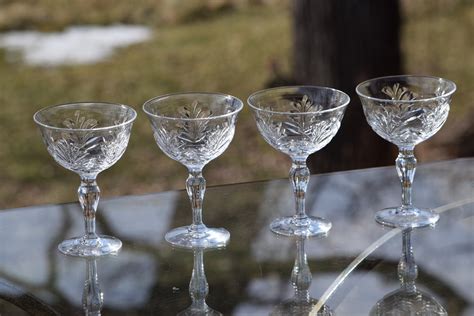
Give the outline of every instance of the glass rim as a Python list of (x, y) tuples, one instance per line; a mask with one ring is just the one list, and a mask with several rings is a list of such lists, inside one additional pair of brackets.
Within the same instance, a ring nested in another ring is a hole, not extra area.
[[(355, 90), (359, 97), (365, 98), (369, 100), (386, 103), (418, 103), (432, 101), (437, 100), (441, 98), (447, 97), (451, 95), (456, 91), (457, 87), (453, 81), (440, 77), (425, 75), (393, 75), (389, 76), (383, 76), (369, 79), (364, 81), (360, 83), (356, 86)], [(395, 78), (418, 78), (433, 79), (439, 81), (443, 81), (451, 85), (451, 89), (447, 92), (439, 96), (418, 99), (410, 100), (399, 100), (383, 99), (369, 96), (360, 91), (361, 87), (366, 84), (370, 82), (374, 82), (378, 80), (387, 79), (393, 79)]]
[[(145, 102), (142, 107), (142, 110), (148, 115), (155, 118), (171, 120), (180, 121), (198, 121), (211, 120), (223, 118), (239, 113), (243, 108), (243, 102), (238, 98), (232, 95), (224, 93), (216, 92), (208, 92), (192, 91), (187, 92), (182, 92), (170, 93), (154, 97), (146, 101)], [(147, 108), (147, 106), (166, 99), (172, 97), (183, 96), (187, 96), (189, 95), (202, 95), (228, 97), (238, 102), (238, 106), (236, 109), (224, 114), (213, 116), (198, 118), (174, 117), (170, 116), (151, 113)]]
[[(334, 88), (321, 86), (307, 85), (295, 85), (291, 86), (283, 86), (270, 88), (259, 90), (251, 94), (247, 99), (247, 103), (252, 109), (256, 111), (282, 115), (306, 115), (311, 114), (311, 115), (327, 113), (334, 111), (338, 109), (346, 107), (350, 102), (350, 96), (346, 93), (340, 90)], [(312, 112), (301, 112), (279, 111), (265, 109), (258, 107), (251, 102), (250, 99), (260, 94), (263, 94), (271, 91), (278, 90), (282, 90), (289, 89), (292, 88), (309, 88), (319, 90), (329, 90), (340, 94), (344, 96), (347, 100), (347, 101), (340, 105), (336, 107), (324, 110)]]
[[(81, 102), (72, 102), (59, 104), (48, 106), (39, 110), (34, 113), (33, 118), (34, 122), (40, 126), (50, 129), (68, 131), (97, 131), (110, 129), (119, 127), (127, 125), (133, 122), (137, 117), (137, 112), (130, 106), (123, 104), (110, 102), (92, 101), (85, 101)], [(97, 105), (101, 105), (114, 106), (127, 109), (133, 113), (132, 117), (121, 123), (109, 126), (100, 127), (92, 128), (81, 128), (73, 129), (65, 127), (60, 127), (49, 125), (40, 121), (37, 117), (43, 112), (45, 112), (54, 108), (72, 106), (76, 105), (82, 106)]]

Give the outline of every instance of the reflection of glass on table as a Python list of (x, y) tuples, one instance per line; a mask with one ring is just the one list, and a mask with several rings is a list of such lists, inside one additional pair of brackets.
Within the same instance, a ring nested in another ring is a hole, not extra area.
[(403, 315), (438, 316), (447, 316), (448, 314), (442, 305), (431, 295), (417, 289), (415, 282), (418, 275), (418, 268), (415, 262), (413, 250), (411, 242), (411, 235), (412, 229), (407, 229), (402, 232), (403, 245), (402, 246), (402, 254), (398, 266), (398, 275), (400, 282), (400, 288), (388, 294), (378, 301), (376, 305), (371, 309), (370, 315), (377, 316)]
[(284, 301), (274, 308), (271, 313), (272, 316), (280, 316), (291, 315), (304, 316), (308, 315), (323, 316), (329, 316), (334, 314), (327, 305), (322, 305), (317, 311), (315, 308), (318, 300), (311, 297), (309, 290), (312, 280), (312, 275), (308, 263), (305, 248), (305, 237), (294, 237), (296, 245), (296, 255), (294, 265), (291, 274), (291, 282), (293, 287), (294, 293), (293, 297)]
[(191, 278), (189, 285), (189, 293), (192, 303), (189, 307), (177, 314), (180, 316), (189, 316), (198, 315), (205, 316), (218, 316), (223, 314), (208, 306), (206, 302), (206, 298), (209, 293), (209, 285), (205, 274), (204, 261), (204, 249), (200, 248), (195, 248), (197, 249), (193, 249), (193, 268)]
[(84, 287), (83, 291), (82, 300), (83, 309), (86, 315), (96, 316), (100, 316), (104, 300), (103, 293), (100, 287), (97, 268), (97, 261), (94, 257), (85, 259), (86, 263), (86, 279), (84, 283)]
[[(377, 301), (400, 286), (395, 274), (399, 258), (399, 236), (376, 225), (370, 210), (399, 202), (399, 181), (393, 174), (393, 166), (316, 175), (312, 175), (308, 191), (307, 213), (331, 218), (334, 224), (328, 237), (313, 242), (306, 239), (304, 247), (308, 263), (314, 275), (309, 292), (338, 316), (367, 315)], [(285, 212), (293, 206), (293, 193), (286, 178), (266, 181), (210, 187), (206, 193), (209, 197), (206, 204), (209, 224), (216, 225), (220, 223), (230, 231), (233, 237), (224, 251), (205, 252), (206, 276), (211, 288), (206, 300), (211, 307), (227, 316), (268, 315), (282, 301), (295, 295), (288, 278), (295, 262), (295, 242), (290, 238), (277, 238), (267, 227), (278, 212)], [(105, 257), (97, 261), (101, 290), (106, 294), (101, 313), (107, 315), (175, 315), (192, 304), (188, 291), (192, 267), (190, 253), (172, 249), (162, 237), (172, 228), (187, 223), (189, 199), (186, 192), (178, 190), (151, 194), (102, 199), (97, 218), (98, 231), (121, 238), (123, 246), (119, 256)], [(84, 313), (81, 295), (84, 283), (84, 261), (66, 256), (56, 251), (58, 242), (66, 238), (69, 232), (83, 230), (83, 217), (77, 202), (58, 205), (41, 205), (0, 211), (0, 313), (7, 315), (22, 315), (16, 310), (23, 309), (36, 316), (44, 310), (55, 311), (61, 315), (80, 315)], [(417, 173), (417, 200), (420, 204), (431, 205), (442, 215), (435, 229), (413, 235), (419, 273), (416, 283), (417, 289), (433, 295), (450, 315), (472, 315), (474, 310), (473, 247), (474, 200), (472, 193), (474, 174), (474, 158), (420, 164)], [(397, 238), (385, 239), (371, 255), (359, 262), (328, 298), (325, 293), (344, 270), (371, 245), (387, 235)], [(42, 304), (33, 304), (33, 297)]]

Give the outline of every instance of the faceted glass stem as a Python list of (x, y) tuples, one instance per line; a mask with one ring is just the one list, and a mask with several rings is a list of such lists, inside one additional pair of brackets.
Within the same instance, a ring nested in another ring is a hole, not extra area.
[(165, 240), (176, 247), (191, 249), (202, 248), (218, 248), (225, 247), (230, 238), (230, 233), (226, 230), (222, 228), (209, 228), (204, 225), (202, 218), (202, 207), (206, 186), (206, 182), (202, 174), (202, 168), (193, 169), (189, 168), (189, 175), (186, 181), (186, 189), (191, 203), (193, 220), (191, 225), (174, 228), (165, 234)]
[(399, 154), (396, 160), (396, 164), (397, 172), (401, 182), (402, 194), (402, 204), (401, 211), (412, 209), (412, 185), (416, 169), (416, 165), (417, 161), (413, 153), (414, 149), (413, 147), (399, 147)]
[(83, 239), (95, 239), (99, 238), (96, 232), (96, 222), (95, 222), (97, 207), (99, 202), (100, 196), (100, 190), (94, 178), (81, 178), (81, 184), (78, 190), (78, 196), (81, 207), (83, 211), (85, 223), (85, 228), (86, 234)]
[(186, 182), (186, 189), (191, 203), (193, 216), (193, 222), (189, 228), (193, 238), (202, 238), (206, 236), (206, 227), (203, 223), (202, 218), (202, 208), (203, 202), (206, 186), (206, 181), (202, 174), (202, 169), (195, 170), (191, 169), (189, 171), (189, 176)]
[(310, 178), (310, 172), (306, 164), (306, 157), (292, 157), (292, 165), (289, 174), (289, 178), (292, 185), (295, 202), (295, 211), (294, 215), (281, 217), (272, 221), (269, 228), (276, 234), (288, 236), (303, 236), (307, 237), (314, 236), (321, 236), (326, 235), (332, 226), (330, 222), (322, 218), (314, 216), (307, 216), (305, 208), (305, 199), (307, 188)]
[(404, 229), (402, 235), (403, 233), (402, 248), (402, 256), (399, 262), (398, 267), (398, 276), (401, 283), (401, 288), (411, 293), (416, 292), (416, 288), (415, 281), (418, 275), (418, 270), (417, 266), (415, 262), (413, 251), (411, 243), (411, 233), (412, 229)]
[(403, 229), (431, 226), (435, 225), (439, 218), (439, 215), (430, 209), (418, 208), (413, 205), (412, 200), (412, 185), (416, 169), (417, 160), (414, 155), (414, 146), (408, 147), (399, 147), (399, 154), (396, 160), (396, 168), (401, 184), (401, 206), (386, 208), (376, 213), (375, 220), (380, 224), (391, 227), (397, 227)]
[(121, 241), (115, 237), (102, 235), (97, 235), (96, 230), (96, 212), (100, 197), (100, 190), (95, 180), (95, 176), (93, 177), (81, 177), (81, 183), (78, 189), (78, 196), (81, 207), (83, 211), (85, 226), (85, 234), (80, 237), (76, 237), (62, 241), (58, 246), (59, 251), (67, 255), (83, 257), (95, 257), (108, 255), (117, 253), (122, 245)]
[(306, 164), (306, 159), (292, 159), (292, 166), (290, 170), (289, 177), (290, 181), (291, 181), (294, 193), (296, 209), (295, 221), (295, 225), (306, 225), (306, 221), (307, 217), (305, 209), (305, 198), (306, 192), (310, 177), (310, 172)]

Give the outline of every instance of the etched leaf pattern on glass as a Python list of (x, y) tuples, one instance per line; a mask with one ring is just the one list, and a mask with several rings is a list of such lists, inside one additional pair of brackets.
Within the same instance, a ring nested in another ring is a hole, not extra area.
[[(178, 137), (185, 143), (196, 144), (202, 142), (205, 135), (206, 128), (209, 121), (205, 120), (187, 120), (178, 122), (178, 126), (181, 127), (182, 131)], [(180, 108), (178, 111), (181, 115), (182, 118), (189, 119), (203, 119), (212, 116), (212, 113), (209, 109), (200, 107), (196, 99), (189, 108), (185, 106)]]
[(413, 146), (425, 140), (433, 135), (439, 130), (446, 120), (449, 112), (449, 103), (447, 99), (429, 100), (418, 103), (419, 95), (396, 82), (393, 86), (386, 86), (381, 89), (382, 93), (389, 97), (389, 100), (402, 102), (386, 102), (374, 100), (369, 100), (364, 108), (365, 113), (369, 123), (377, 134), (389, 141), (399, 146)]
[(275, 148), (291, 156), (306, 156), (322, 148), (327, 145), (337, 132), (344, 113), (344, 109), (327, 112), (322, 111), (322, 106), (313, 102), (306, 94), (298, 101), (292, 101), (290, 113), (295, 114), (284, 114), (273, 112), (271, 107), (264, 108), (267, 110), (256, 113), (256, 119), (259, 130), (266, 141)]
[(409, 101), (414, 100), (419, 97), (418, 96), (417, 94), (409, 90), (408, 88), (400, 86), (400, 84), (399, 83), (395, 83), (392, 87), (389, 86), (385, 86), (381, 91), (385, 94), (391, 98), (391, 100), (402, 101)]
[(46, 135), (47, 148), (50, 153), (57, 162), (66, 168), (79, 173), (97, 173), (106, 169), (115, 163), (123, 154), (127, 146), (130, 133), (130, 126), (118, 126), (110, 130), (93, 130), (99, 125), (97, 120), (93, 119), (88, 119), (81, 115), (80, 111), (75, 111), (73, 118), (69, 118), (63, 121), (64, 127), (70, 130), (47, 130), (43, 131)]
[(183, 106), (178, 111), (182, 119), (168, 119), (164, 118), (153, 122), (154, 137), (160, 148), (171, 158), (184, 164), (189, 167), (201, 167), (224, 152), (230, 143), (234, 135), (235, 125), (233, 121), (235, 117), (230, 117), (216, 118), (210, 109), (203, 107), (195, 100), (190, 106)]
[[(311, 116), (303, 115), (295, 115), (290, 117), (290, 121), (284, 122), (283, 125), (289, 134), (293, 134), (296, 136), (310, 135), (313, 121)], [(311, 101), (307, 95), (304, 95), (301, 101), (295, 101), (291, 102), (291, 105), (294, 109), (289, 112), (294, 113), (299, 113), (316, 112), (321, 110), (323, 108), (319, 105), (315, 104)]]

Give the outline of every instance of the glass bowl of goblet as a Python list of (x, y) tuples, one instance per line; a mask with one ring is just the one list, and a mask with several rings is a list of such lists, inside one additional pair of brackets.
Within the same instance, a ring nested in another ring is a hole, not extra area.
[(289, 177), (293, 187), (296, 209), (295, 215), (278, 218), (271, 223), (270, 228), (275, 233), (287, 236), (316, 236), (327, 233), (331, 227), (331, 223), (323, 218), (307, 215), (305, 209), (305, 196), (310, 177), (310, 172), (306, 165), (307, 157), (327, 145), (336, 134), (339, 129), (346, 107), (350, 100), (349, 96), (343, 92), (332, 88), (312, 86), (295, 86), (272, 88), (256, 92), (248, 97), (248, 103), (252, 110), (259, 131), (266, 142), (279, 151), (289, 156), (292, 161)]
[(367, 121), (374, 131), (380, 136), (398, 147), (399, 153), (396, 162), (396, 169), (401, 182), (402, 191), (401, 206), (387, 208), (377, 212), (375, 218), (378, 223), (389, 227), (410, 228), (432, 226), (439, 220), (439, 215), (430, 209), (418, 208), (412, 204), (412, 184), (415, 173), (417, 160), (414, 155), (414, 149), (416, 145), (429, 138), (439, 131), (447, 119), (450, 107), (451, 98), (456, 89), (456, 85), (451, 81), (437, 77), (410, 75), (399, 75), (372, 79), (361, 83), (356, 87), (356, 91), (360, 98)]
[(182, 164), (188, 169), (189, 175), (186, 181), (186, 188), (191, 204), (193, 221), (191, 225), (176, 228), (166, 233), (165, 239), (174, 246), (184, 248), (220, 248), (226, 245), (230, 237), (229, 232), (222, 228), (208, 228), (202, 221), (202, 207), (206, 185), (202, 172), (205, 165), (222, 154), (229, 145), (234, 136), (237, 117), (243, 106), (243, 102), (233, 96), (217, 93), (195, 92), (162, 95), (145, 102), (143, 109), (147, 115), (151, 124), (155, 140), (160, 149), (170, 158)]
[(95, 217), (100, 196), (100, 191), (96, 181), (98, 174), (116, 163), (124, 153), (128, 144), (132, 126), (137, 114), (131, 107), (119, 104), (96, 102), (89, 102), (85, 103), (72, 103), (53, 106), (42, 109), (34, 114), (34, 120), (39, 127), (44, 142), (49, 153), (59, 165), (78, 174), (81, 180), (78, 192), (78, 198), (84, 215), (86, 235), (65, 240), (57, 247), (63, 254), (82, 257), (93, 257), (116, 253), (123, 246), (120, 240), (111, 236), (97, 235)]

